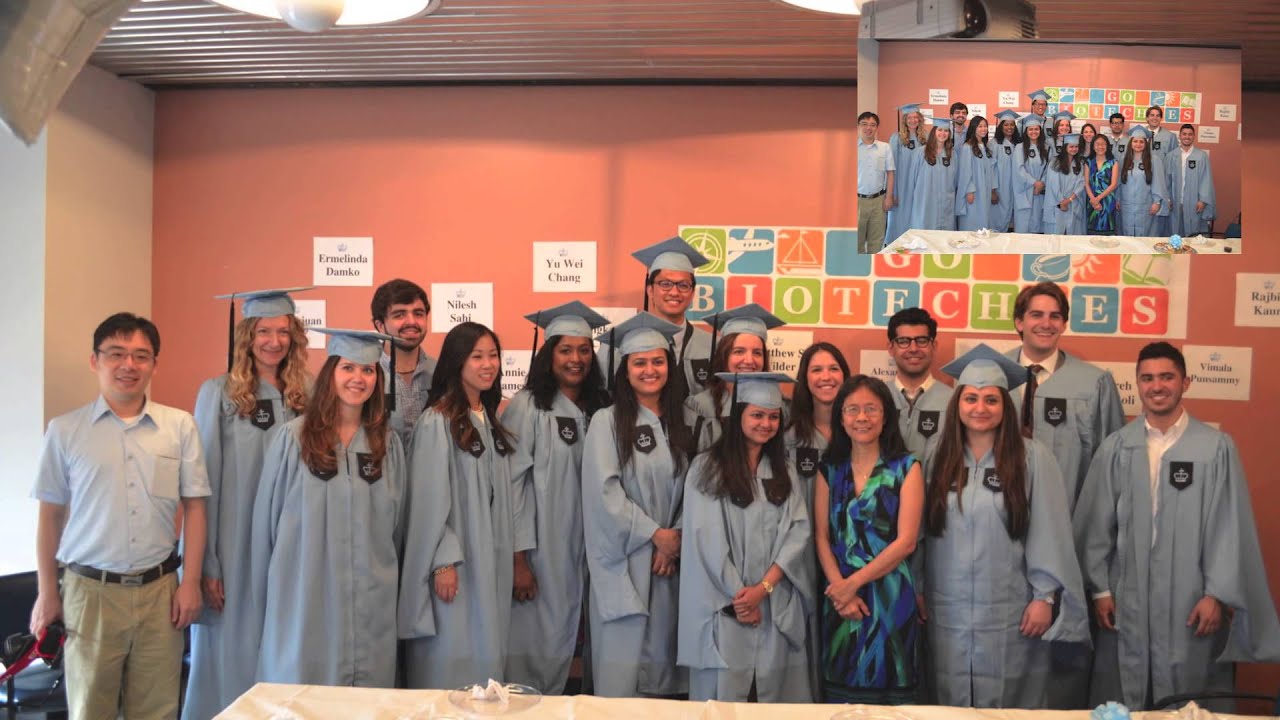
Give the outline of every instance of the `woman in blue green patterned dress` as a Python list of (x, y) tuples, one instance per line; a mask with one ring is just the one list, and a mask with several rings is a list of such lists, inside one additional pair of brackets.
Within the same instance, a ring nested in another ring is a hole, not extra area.
[(858, 374), (845, 382), (834, 400), (840, 422), (833, 424), (831, 441), (823, 460), (823, 470), (815, 487), (814, 514), (817, 551), (826, 582), (822, 614), (823, 689), (827, 702), (909, 703), (915, 701), (920, 623), (916, 603), (915, 584), (908, 561), (916, 545), (923, 507), (924, 485), (919, 461), (908, 452), (899, 430), (896, 407), (887, 386), (877, 378)]
[(1114, 235), (1117, 229), (1116, 214), (1116, 191), (1118, 179), (1119, 165), (1112, 152), (1110, 141), (1103, 135), (1097, 135), (1094, 139), (1093, 155), (1087, 161), (1088, 178), (1085, 186), (1088, 204), (1087, 209), (1087, 233), (1091, 235)]

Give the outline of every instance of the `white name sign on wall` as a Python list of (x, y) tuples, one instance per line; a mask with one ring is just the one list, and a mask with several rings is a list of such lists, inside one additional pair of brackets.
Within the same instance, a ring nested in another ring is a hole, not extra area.
[(313, 286), (373, 286), (373, 239), (369, 237), (313, 237)]
[(538, 292), (595, 292), (597, 288), (597, 246), (595, 242), (534, 242), (533, 247), (533, 291)]
[(476, 322), (493, 329), (493, 283), (433, 283), (430, 294), (433, 306), (430, 315), (432, 324), (431, 333), (446, 333), (457, 325), (466, 322)]

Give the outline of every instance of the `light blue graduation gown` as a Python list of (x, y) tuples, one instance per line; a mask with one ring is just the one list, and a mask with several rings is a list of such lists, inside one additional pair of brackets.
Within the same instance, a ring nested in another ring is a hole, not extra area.
[(719, 438), (723, 431), (722, 421), (730, 416), (732, 396), (732, 386), (725, 386), (724, 395), (719, 408), (714, 407), (714, 395), (710, 388), (689, 396), (684, 403), (686, 423), (694, 437), (696, 452), (707, 451)]
[[(1038, 385), (1033, 404), (1034, 419), (1033, 436), (1051, 450), (1058, 463), (1069, 506), (1073, 508), (1094, 453), (1105, 438), (1124, 425), (1123, 407), (1111, 373), (1060, 350), (1061, 363), (1045, 383)], [(1024, 385), (1010, 392), (1016, 407), (1021, 408)], [(1017, 363), (1019, 350), (1015, 348), (1005, 355)]]
[[(454, 442), (447, 417), (430, 407), (415, 424), (410, 471), (411, 492), (399, 608), (399, 637), (406, 640), (406, 670), (408, 687), (450, 689), (494, 679), (503, 680), (511, 617), (514, 551), (529, 549), (530, 528), (516, 529), (516, 519), (529, 521), (533, 514), (524, 512), (525, 488), (512, 483), (510, 455), (500, 454), (491, 425), (468, 411), (468, 418), (478, 433), (478, 441), (465, 451)], [(459, 587), (453, 602), (446, 603), (435, 595), (432, 572), (437, 568), (456, 563)]]
[[(1117, 191), (1117, 201), (1120, 205), (1118, 216), (1118, 235), (1145, 237), (1161, 236), (1156, 219), (1169, 214), (1169, 198), (1164, 162), (1160, 155), (1152, 153), (1153, 174), (1148, 184), (1140, 155), (1135, 157), (1133, 167), (1126, 178), (1121, 176)], [(1160, 203), (1158, 214), (1154, 216), (1149, 212), (1153, 203)]]
[(1003, 143), (992, 142), (992, 150), (996, 167), (996, 172), (999, 202), (992, 210), (992, 229), (1001, 232), (1005, 232), (1012, 226), (1013, 220), (1015, 186), (1014, 182), (1015, 172), (1015, 155), (1021, 152), (1021, 148), (1009, 142)]
[(910, 405), (896, 382), (892, 381), (887, 383), (897, 409), (899, 428), (909, 451), (917, 458), (924, 457), (928, 441), (940, 432), (945, 420), (946, 409), (951, 399), (953, 388), (936, 378), (916, 401), (914, 407)]
[(254, 509), (251, 555), (253, 604), (261, 631), (237, 640), (260, 647), (257, 677), (262, 682), (393, 688), (396, 677), (396, 602), (407, 476), (402, 447), (394, 432), (387, 430), (386, 452), (380, 468), (372, 462), (364, 429), (360, 428), (345, 451), (339, 448), (336, 473), (326, 480), (314, 475), (301, 459), (300, 433), (304, 418), (293, 419), (274, 435), (266, 454)]
[[(1078, 564), (1071, 546), (1071, 526), (1056, 461), (1040, 443), (1028, 439), (1026, 449), (1029, 518), (1027, 535), (1018, 541), (1010, 538), (1006, 528), (1007, 517), (991, 451), (977, 461), (965, 450), (967, 482), (960, 494), (949, 492), (946, 525), (940, 538), (925, 534), (923, 558), (931, 679), (939, 704), (976, 707), (1043, 708), (1050, 703), (1050, 688), (1056, 681), (1051, 658), (1055, 644), (1078, 645), (1087, 650), (1089, 640), (1088, 615)], [(1057, 593), (1054, 623), (1040, 639), (1026, 638), (1018, 629), (1029, 601)], [(925, 478), (930, 478), (934, 456), (926, 460)]]
[[(1161, 127), (1148, 142), (1152, 148), (1152, 156), (1160, 158), (1160, 167), (1164, 168), (1165, 176), (1165, 187), (1168, 187), (1170, 170), (1169, 165), (1174, 159), (1173, 153), (1178, 151), (1179, 143), (1175, 133)], [(1155, 218), (1153, 224), (1153, 236), (1166, 237), (1170, 235), (1172, 225), (1170, 216), (1162, 206), (1162, 213)]]
[[(815, 586), (811, 559), (812, 533), (802, 486), (788, 471), (791, 492), (780, 506), (765, 497), (764, 480), (774, 478), (772, 466), (763, 459), (756, 469), (754, 501), (743, 509), (727, 498), (714, 498), (699, 489), (708, 472), (709, 456), (703, 453), (694, 460), (687, 475), (688, 489), (684, 497), (685, 531), (682, 537), (678, 664), (690, 668), (690, 700), (747, 701), (754, 681), (759, 702), (812, 703), (806, 647), (806, 608), (812, 605), (812, 590)], [(747, 626), (721, 612), (744, 586), (757, 584), (774, 563), (785, 575), (761, 604), (762, 619), (758, 627)]]
[(206, 380), (200, 387), (193, 416), (199, 430), (211, 491), (206, 507), (208, 532), (202, 570), (203, 576), (223, 581), (225, 601), (222, 613), (207, 606), (191, 629), (191, 668), (182, 713), (183, 720), (195, 720), (214, 717), (254, 684), (259, 646), (243, 641), (258, 629), (251, 608), (249, 557), (254, 503), (258, 489), (266, 447), (273, 434), (296, 416), (273, 385), (259, 380), (255, 394), (259, 405), (250, 417), (242, 417), (226, 392), (227, 375)]
[[(1085, 190), (1086, 167), (1077, 172), (1061, 173), (1053, 166), (1046, 171), (1046, 187), (1043, 205), (1043, 219), (1042, 230), (1045, 234), (1066, 235), (1086, 235), (1086, 206), (1087, 196)], [(1057, 204), (1074, 193), (1076, 197), (1064, 212)]]
[(909, 223), (913, 204), (913, 195), (919, 164), (923, 162), (923, 152), (926, 140), (918, 138), (903, 144), (898, 133), (894, 133), (890, 138), (889, 145), (894, 158), (895, 166), (894, 193), (896, 202), (894, 207), (888, 212), (885, 244), (891, 243), (910, 227)]
[[(1185, 168), (1181, 156), (1181, 148), (1168, 155), (1167, 173), (1170, 179), (1169, 197), (1173, 198), (1172, 219), (1172, 232), (1184, 236), (1192, 236), (1208, 232), (1211, 220), (1216, 217), (1216, 195), (1212, 174), (1209, 154), (1200, 148), (1194, 146), (1189, 154)], [(1202, 201), (1207, 205), (1202, 212), (1196, 213), (1196, 204)]]
[(1047, 157), (1033, 144), (1028, 152), (1033, 156), (1024, 157), (1024, 146), (1013, 149), (1014, 164), (1014, 219), (1015, 231), (1019, 233), (1041, 233), (1043, 218), (1044, 194), (1033, 194), (1035, 181), (1044, 181), (1047, 170)]
[[(803, 488), (805, 509), (813, 529), (812, 514), (816, 479), (821, 467), (821, 459), (828, 446), (828, 440), (820, 433), (815, 430), (813, 439), (801, 443), (793, 426), (786, 431), (784, 441), (791, 470)], [(825, 580), (820, 567), (814, 543), (811, 539), (806, 551), (811, 567), (812, 584), (807, 592), (801, 593), (806, 599), (807, 648), (809, 667), (809, 686), (816, 700), (821, 700), (822, 686), (822, 663), (820, 621), (817, 602), (822, 596), (819, 584)]]
[(605, 697), (627, 697), (677, 694), (687, 692), (687, 672), (676, 667), (679, 576), (659, 577), (651, 573), (652, 535), (659, 528), (680, 528), (685, 474), (670, 453), (666, 434), (658, 417), (643, 406), (638, 410), (637, 425), (648, 429), (637, 440), (639, 446), (625, 469), (619, 466), (616, 443), (614, 407), (600, 410), (593, 416), (587, 435), (582, 467), (584, 528), (590, 583), (588, 609), (595, 694)]
[(935, 164), (929, 165), (922, 156), (916, 172), (909, 226), (914, 229), (935, 230), (952, 230), (956, 229), (955, 203), (958, 163), (956, 156), (960, 150), (954, 148), (950, 157), (940, 154), (935, 160)]
[(549, 411), (538, 409), (529, 390), (522, 390), (512, 399), (502, 417), (503, 423), (516, 437), (511, 463), (513, 483), (525, 486), (525, 512), (534, 514), (516, 526), (534, 530), (534, 537), (524, 538), (522, 544), (537, 546), (529, 552), (529, 562), (537, 582), (537, 595), (533, 601), (511, 603), (511, 631), (506, 664), (506, 680), (533, 686), (545, 694), (561, 694), (565, 688), (577, 638), (586, 583), (586, 568), (581, 509), (581, 464), (588, 419), (583, 410), (561, 393), (556, 393)]
[[(957, 147), (955, 151), (959, 164), (955, 205), (958, 229), (971, 231), (983, 228), (996, 229), (996, 216), (997, 206), (991, 203), (991, 190), (1000, 188), (994, 155), (989, 147), (979, 145), (982, 157), (975, 156), (972, 149), (967, 145)], [(966, 201), (969, 192), (975, 193), (974, 202), (971, 204)]]
[[(1115, 631), (1096, 631), (1091, 705), (1114, 699), (1135, 708), (1177, 693), (1233, 690), (1233, 662), (1280, 662), (1280, 627), (1266, 577), (1244, 473), (1236, 447), (1229, 436), (1191, 417), (1183, 434), (1162, 456), (1157, 487), (1158, 511), (1153, 519), (1145, 420), (1140, 416), (1108, 438), (1095, 455), (1073, 520), (1075, 541), (1087, 591), (1091, 593), (1110, 591), (1116, 604)], [(1235, 618), (1224, 616), (1222, 627), (1214, 636), (1196, 637), (1186, 622), (1195, 604), (1207, 594), (1219, 599)], [(1154, 697), (1145, 697), (1149, 684)]]

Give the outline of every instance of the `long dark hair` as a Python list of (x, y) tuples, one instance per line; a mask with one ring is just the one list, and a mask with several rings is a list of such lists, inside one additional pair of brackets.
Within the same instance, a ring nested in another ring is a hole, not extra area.
[(970, 119), (970, 123), (966, 131), (965, 144), (970, 147), (975, 157), (982, 158), (984, 149), (986, 158), (992, 157), (986, 136), (979, 138), (977, 133), (977, 129), (979, 125), (987, 122), (985, 118), (981, 116), (976, 116)]
[[(813, 419), (814, 405), (813, 395), (807, 384), (807, 375), (814, 356), (820, 352), (827, 352), (833, 357), (842, 370), (843, 378), (848, 379), (850, 374), (850, 368), (841, 351), (834, 344), (819, 341), (810, 346), (802, 353), (797, 373), (797, 380), (792, 399), (789, 428), (793, 429), (797, 443), (804, 447), (813, 447), (817, 436), (817, 430)], [(833, 428), (839, 421), (837, 409), (833, 405), (832, 424)]]
[[(748, 507), (755, 500), (755, 482), (747, 458), (747, 444), (742, 428), (742, 420), (747, 404), (739, 402), (733, 404), (729, 418), (721, 435), (706, 453), (708, 461), (707, 472), (701, 480), (700, 489), (707, 494), (719, 498), (727, 497), (738, 507)], [(791, 492), (791, 483), (780, 422), (779, 431), (762, 446), (761, 460), (770, 463), (772, 477), (764, 481), (765, 497), (775, 505), (783, 505)]]
[[(1040, 132), (1034, 143), (1040, 152), (1039, 158), (1047, 158), (1046, 132), (1042, 126), (1040, 126)], [(1022, 145), (1024, 160), (1029, 159), (1029, 155), (1030, 149), (1033, 144), (1029, 136), (1024, 135)]]
[[(728, 389), (727, 383), (713, 373), (728, 371), (728, 362), (737, 339), (743, 333), (731, 333), (720, 337), (712, 357), (711, 365), (713, 374), (709, 377), (705, 387), (711, 390), (713, 401), (713, 412), (718, 415)], [(762, 339), (762, 364), (761, 371), (769, 372), (769, 353), (767, 345)]]
[[(559, 384), (552, 370), (554, 355), (559, 344), (565, 336), (557, 335), (546, 339), (535, 355), (526, 379), (525, 388), (531, 392), (535, 407), (543, 411), (549, 411), (559, 390)], [(579, 404), (584, 410), (588, 418), (596, 411), (609, 405), (609, 395), (604, 386), (604, 375), (599, 366), (593, 346), (588, 370), (580, 391)]]
[[(667, 362), (668, 378), (661, 392), (659, 400), (671, 454), (678, 470), (684, 468), (693, 450), (692, 435), (684, 420), (683, 407), (677, 387), (673, 387), (673, 373), (683, 374), (683, 369), (675, 360), (674, 354), (668, 347), (664, 351)], [(627, 376), (629, 354), (623, 356), (622, 361), (615, 373), (613, 394), (615, 419), (615, 429), (619, 466), (625, 468), (634, 456), (639, 402)]]
[[(345, 359), (335, 355), (328, 357), (316, 379), (313, 393), (307, 405), (299, 439), (302, 462), (314, 473), (335, 471), (337, 467), (335, 447), (339, 444), (338, 429), (338, 397), (334, 387), (335, 368)], [(388, 417), (384, 407), (384, 376), (380, 365), (375, 363), (375, 385), (372, 394), (361, 406), (360, 423), (365, 432), (370, 451), (376, 463), (380, 463), (386, 452), (387, 427)]]
[[(473, 322), (463, 322), (451, 329), (443, 342), (427, 399), (427, 406), (435, 409), (448, 419), (451, 434), (456, 445), (467, 451), (478, 438), (478, 434), (468, 415), (470, 407), (461, 379), (463, 367), (480, 338), (487, 336), (492, 339), (501, 359), (501, 344), (496, 334), (484, 325)], [(496, 411), (501, 399), (501, 363), (499, 360), (497, 373), (493, 385), (479, 396), (489, 423), (500, 442), (494, 443), (499, 454), (506, 455), (511, 449), (511, 436), (498, 420)]]
[[(1093, 156), (1092, 140), (1099, 135), (1097, 128), (1091, 123), (1085, 123), (1081, 128), (1079, 132), (1081, 136), (1079, 142), (1080, 151), (1079, 155), (1082, 159)], [(1093, 136), (1086, 141), (1084, 135), (1084, 129), (1089, 129), (1093, 130)]]
[(1064, 144), (1063, 149), (1054, 160), (1053, 166), (1056, 171), (1063, 174), (1079, 174), (1081, 170), (1082, 159), (1078, 152), (1075, 157), (1070, 156)]
[(859, 374), (848, 379), (843, 383), (834, 400), (833, 409), (832, 439), (822, 459), (825, 465), (838, 466), (852, 460), (852, 440), (844, 428), (842, 420), (842, 408), (848, 397), (860, 388), (865, 388), (873, 392), (883, 407), (883, 425), (879, 439), (880, 454), (884, 462), (888, 463), (908, 453), (898, 422), (898, 411), (889, 388), (883, 381), (869, 375)]
[(1013, 132), (1009, 138), (1011, 145), (1016, 146), (1021, 144), (1022, 140), (1022, 134), (1019, 129), (1016, 120), (1000, 120), (996, 127), (995, 138), (995, 142), (1004, 145), (1005, 137), (1003, 131), (1003, 127), (1004, 123), (1011, 123), (1013, 127)]
[[(1146, 181), (1149, 185), (1152, 181), (1153, 169), (1153, 165), (1151, 149), (1151, 140), (1145, 139), (1144, 146), (1142, 153), (1142, 162)], [(1134, 154), (1131, 143), (1129, 152), (1125, 153), (1125, 158), (1122, 165), (1120, 182), (1127, 183), (1128, 176), (1134, 165)]]
[[(960, 496), (966, 484), (965, 451), (967, 430), (959, 418), (958, 409), (961, 397), (971, 386), (961, 386), (956, 388), (948, 404), (945, 421), (929, 475), (925, 506), (925, 525), (930, 536), (940, 537), (945, 529), (949, 491), (957, 492), (957, 507), (962, 510)], [(1019, 429), (1017, 410), (1007, 390), (1001, 388), (1002, 418), (996, 431), (993, 452), (1007, 515), (1007, 531), (1011, 539), (1025, 538), (1029, 523), (1029, 500), (1026, 489), (1026, 466), (1025, 445)]]

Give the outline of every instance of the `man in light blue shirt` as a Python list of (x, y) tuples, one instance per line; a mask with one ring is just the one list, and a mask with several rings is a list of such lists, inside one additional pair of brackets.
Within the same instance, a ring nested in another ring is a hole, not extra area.
[(887, 212), (893, 207), (895, 166), (893, 154), (888, 143), (876, 139), (879, 125), (879, 116), (872, 112), (862, 112), (858, 119), (859, 136), (858, 151), (858, 215), (857, 220), (859, 253), (876, 253), (882, 249), (887, 225)]
[[(36, 636), (60, 617), (68, 628), (65, 649), (68, 705), (72, 718), (175, 718), (185, 630), (203, 608), (200, 586), (206, 530), (205, 497), (211, 494), (197, 430), (191, 414), (149, 401), (146, 394), (159, 352), (159, 335), (153, 322), (129, 313), (119, 313), (106, 319), (95, 331), (90, 366), (98, 377), (100, 395), (93, 403), (51, 420), (45, 437), (38, 477), (31, 495), (41, 502), (37, 527), (38, 594), (29, 627)], [(181, 583), (177, 579), (178, 508), (181, 502), (186, 564)], [(59, 595), (58, 566), (66, 568)]]

